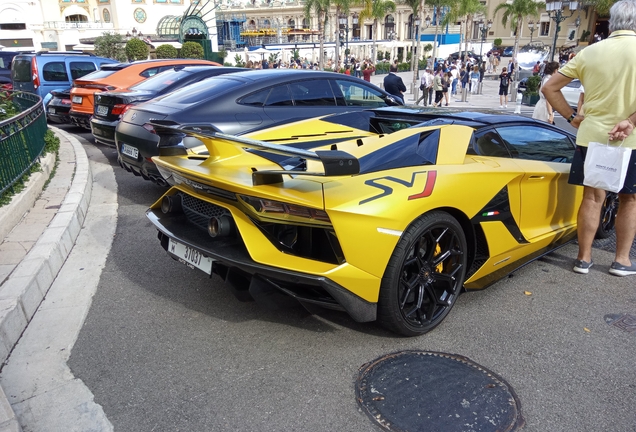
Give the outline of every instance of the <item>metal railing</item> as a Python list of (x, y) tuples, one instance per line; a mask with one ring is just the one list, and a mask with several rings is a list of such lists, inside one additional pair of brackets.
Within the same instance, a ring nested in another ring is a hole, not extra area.
[(44, 137), (47, 127), (46, 117), (41, 98), (34, 94), (14, 91), (8, 93), (15, 105), (19, 107), (22, 112), (14, 117), (0, 122), (0, 196), (10, 189), (12, 192), (14, 186), (31, 168), (38, 160), (45, 147)]

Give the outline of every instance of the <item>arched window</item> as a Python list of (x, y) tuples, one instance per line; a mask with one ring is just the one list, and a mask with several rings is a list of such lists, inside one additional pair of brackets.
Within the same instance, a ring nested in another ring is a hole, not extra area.
[(288, 28), (291, 29), (295, 29), (295, 20), (293, 19), (289, 19), (287, 23)]
[(88, 17), (84, 15), (76, 14), (74, 15), (69, 15), (65, 17), (65, 22), (73, 23), (84, 22), (88, 22)]
[(263, 23), (264, 28), (269, 28), (271, 27), (271, 23), (269, 19), (265, 19), (264, 18)]
[(384, 38), (385, 39), (393, 39), (397, 37), (395, 29), (395, 20), (393, 16), (391, 15), (387, 15), (385, 19)]
[(310, 28), (309, 21), (308, 22), (307, 18), (303, 18), (302, 23), (302, 28), (304, 29), (308, 29)]

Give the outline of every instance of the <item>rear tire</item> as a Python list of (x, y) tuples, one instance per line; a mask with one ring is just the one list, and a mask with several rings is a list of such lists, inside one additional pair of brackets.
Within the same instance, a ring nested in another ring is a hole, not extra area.
[(619, 203), (617, 194), (615, 193), (607, 192), (601, 211), (599, 227), (598, 226), (595, 238), (598, 239), (604, 239), (609, 237), (615, 232), (615, 221)]
[(467, 262), (467, 245), (465, 235), (461, 226), (450, 214), (439, 211), (433, 211), (422, 216), (409, 226), (398, 243), (389, 262), (382, 280), (378, 304), (378, 321), (387, 329), (406, 336), (417, 336), (428, 332), (440, 324), (452, 308), (463, 286)]

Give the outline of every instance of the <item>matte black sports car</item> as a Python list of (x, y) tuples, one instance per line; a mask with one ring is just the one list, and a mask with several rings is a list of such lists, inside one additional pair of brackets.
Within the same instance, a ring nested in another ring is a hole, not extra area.
[(175, 66), (174, 68), (163, 72), (129, 88), (99, 93), (95, 95), (94, 113), (90, 121), (92, 133), (96, 141), (111, 146), (115, 146), (115, 128), (120, 121), (123, 113), (132, 107), (141, 103), (211, 77), (236, 72), (249, 70), (244, 68), (209, 66)]
[(47, 108), (46, 113), (48, 121), (49, 120), (56, 123), (63, 124), (70, 123), (70, 119), (69, 112), (72, 104), (70, 94), (70, 89), (62, 91), (52, 91), (51, 93), (52, 97), (46, 106)]
[[(196, 83), (128, 110), (117, 127), (115, 136), (119, 164), (129, 171), (161, 184), (165, 184), (150, 157), (158, 155), (157, 146), (159, 139), (150, 123), (151, 119), (183, 124), (197, 125), (205, 129), (211, 128), (232, 134), (240, 134), (282, 123), (335, 113), (396, 105), (402, 105), (395, 98), (377, 86), (355, 77), (327, 72), (286, 69), (269, 69), (229, 74), (211, 78), (203, 82)], [(183, 143), (187, 146), (198, 146), (202, 143), (193, 137)]]

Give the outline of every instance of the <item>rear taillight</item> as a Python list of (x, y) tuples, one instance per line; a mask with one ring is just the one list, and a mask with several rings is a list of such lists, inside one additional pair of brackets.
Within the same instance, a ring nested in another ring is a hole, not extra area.
[(153, 126), (154, 125), (148, 124), (150, 123), (145, 123), (142, 127), (151, 133), (156, 135), (156, 132)]
[(132, 107), (132, 105), (128, 104), (129, 105), (123, 104), (115, 104), (111, 110), (111, 114), (114, 115), (123, 115), (126, 111)]
[(33, 57), (31, 62), (32, 78), (34, 89), (38, 89), (40, 85), (40, 81), (38, 73), (37, 63), (35, 57)]

